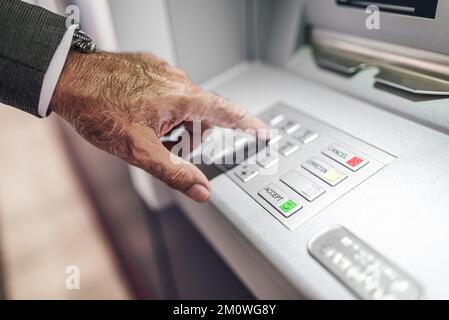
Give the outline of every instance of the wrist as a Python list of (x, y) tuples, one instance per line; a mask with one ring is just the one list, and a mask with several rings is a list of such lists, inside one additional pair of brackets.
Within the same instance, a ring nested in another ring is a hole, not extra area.
[(59, 78), (49, 106), (50, 109), (56, 113), (61, 116), (62, 115), (64, 103), (63, 104), (64, 99), (69, 93), (68, 91), (72, 89), (74, 82), (74, 72), (81, 67), (82, 63), (82, 56), (83, 54), (73, 50), (71, 50), (67, 56), (63, 69)]

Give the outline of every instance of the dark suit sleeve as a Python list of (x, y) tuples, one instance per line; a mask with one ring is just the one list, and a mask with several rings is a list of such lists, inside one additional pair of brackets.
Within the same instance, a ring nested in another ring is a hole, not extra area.
[(18, 0), (0, 0), (0, 102), (9, 105), (38, 116), (38, 107), (43, 79), (46, 71), (54, 54), (66, 31), (65, 18), (37, 6), (31, 5)]

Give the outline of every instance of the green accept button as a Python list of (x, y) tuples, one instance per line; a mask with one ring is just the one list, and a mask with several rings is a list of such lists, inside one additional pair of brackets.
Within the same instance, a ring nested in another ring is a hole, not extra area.
[(288, 200), (279, 207), (283, 210), (283, 211), (287, 213), (289, 212), (297, 206), (297, 203), (292, 200)]
[(273, 207), (280, 213), (287, 218), (294, 214), (294, 213), (302, 208), (302, 206), (299, 201), (294, 200), (290, 197), (274, 184), (269, 184), (259, 191), (258, 194), (260, 196), (264, 199)]

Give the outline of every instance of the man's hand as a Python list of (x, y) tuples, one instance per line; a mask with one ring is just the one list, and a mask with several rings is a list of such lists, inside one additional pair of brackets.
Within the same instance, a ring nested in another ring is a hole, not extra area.
[(207, 201), (210, 191), (210, 184), (202, 172), (189, 162), (179, 159), (173, 162), (173, 156), (158, 139), (183, 122), (201, 121), (204, 125), (256, 130), (265, 129), (264, 122), (250, 115), (241, 107), (223, 98), (203, 90), (191, 82), (185, 72), (169, 65), (164, 61), (151, 55), (143, 54), (118, 54), (108, 53), (84, 54), (72, 52), (69, 56), (50, 104), (51, 109), (74, 126), (81, 136), (97, 147), (124, 160), (130, 164), (141, 168), (158, 178), (171, 187), (181, 191), (196, 201)]

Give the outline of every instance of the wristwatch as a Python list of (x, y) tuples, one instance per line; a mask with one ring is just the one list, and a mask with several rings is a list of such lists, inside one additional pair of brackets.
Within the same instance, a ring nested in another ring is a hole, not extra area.
[(71, 46), (71, 49), (79, 52), (86, 53), (95, 53), (97, 49), (97, 47), (95, 43), (92, 39), (88, 34), (81, 30), (79, 26), (77, 26), (74, 33)]

